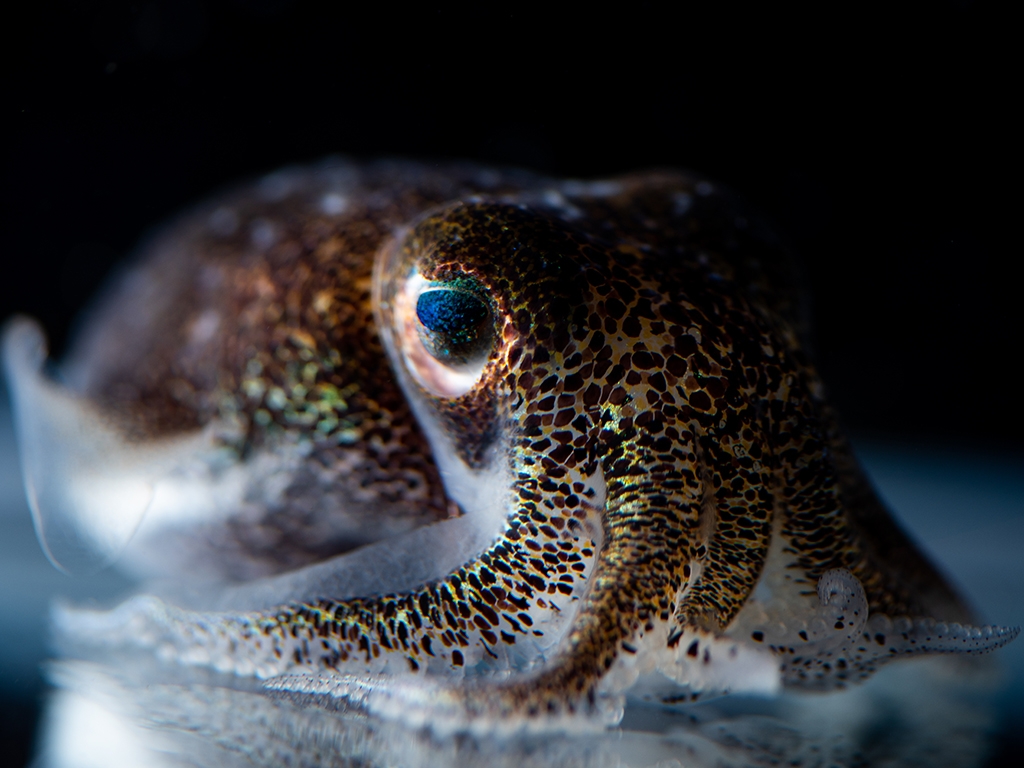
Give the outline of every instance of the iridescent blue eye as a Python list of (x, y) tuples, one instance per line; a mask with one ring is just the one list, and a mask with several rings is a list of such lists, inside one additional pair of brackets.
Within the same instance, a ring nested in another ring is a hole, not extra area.
[(461, 290), (437, 289), (424, 292), (418, 297), (416, 309), (417, 316), (421, 324), (420, 335), (426, 349), (433, 357), (442, 362), (460, 366), (488, 352), (492, 340), (493, 332), (490, 309), (486, 303), (475, 295)]

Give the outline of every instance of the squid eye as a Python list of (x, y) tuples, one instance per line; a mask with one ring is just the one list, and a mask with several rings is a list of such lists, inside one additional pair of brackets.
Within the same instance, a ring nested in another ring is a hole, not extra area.
[(490, 350), (493, 336), (493, 323), (490, 309), (483, 300), (466, 291), (449, 289), (435, 289), (419, 294), (416, 306), (416, 314), (420, 324), (420, 338), (426, 351), (439, 362), (455, 366), (465, 365), (482, 357)]

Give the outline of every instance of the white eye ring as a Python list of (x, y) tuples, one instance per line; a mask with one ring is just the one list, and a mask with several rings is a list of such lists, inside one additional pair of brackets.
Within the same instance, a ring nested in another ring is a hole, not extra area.
[(421, 294), (436, 287), (417, 272), (413, 272), (399, 288), (393, 300), (394, 322), (398, 342), (406, 367), (413, 378), (422, 388), (434, 396), (446, 398), (457, 398), (467, 393), (479, 382), (490, 356), (484, 355), (463, 365), (455, 366), (440, 362), (425, 348), (421, 334), (421, 324), (416, 311), (417, 304)]

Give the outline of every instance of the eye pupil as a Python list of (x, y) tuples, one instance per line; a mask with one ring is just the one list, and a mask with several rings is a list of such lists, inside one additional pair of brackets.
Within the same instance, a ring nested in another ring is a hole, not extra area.
[(427, 349), (434, 357), (443, 362), (464, 363), (483, 352), (490, 341), (489, 324), (490, 310), (482, 300), (469, 293), (459, 290), (438, 289), (421, 293), (417, 300), (416, 314), (423, 327), (421, 336)]
[(486, 305), (474, 296), (460, 291), (446, 290), (436, 290), (420, 294), (417, 303), (417, 316), (426, 328), (434, 332), (453, 336), (463, 336), (473, 333), (486, 318), (488, 313)]

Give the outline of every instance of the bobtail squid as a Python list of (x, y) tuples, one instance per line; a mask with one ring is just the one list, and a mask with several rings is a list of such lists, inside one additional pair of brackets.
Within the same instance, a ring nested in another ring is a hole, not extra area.
[(855, 685), (892, 660), (935, 654), (981, 654), (1014, 639), (1017, 628), (977, 626), (967, 607), (891, 518), (858, 468), (804, 347), (808, 326), (789, 253), (772, 231), (724, 189), (686, 173), (654, 172), (583, 183), (467, 166), (331, 162), (312, 168), (284, 170), (202, 206), (156, 237), (89, 315), (57, 379), (44, 372), (45, 337), (28, 319), (9, 323), (3, 343), (28, 491), (39, 535), (53, 562), (72, 572), (115, 563), (143, 583), (140, 593), (107, 612), (64, 606), (54, 618), (61, 653), (87, 659), (149, 658), (159, 670), (192, 669), (252, 682), (261, 695), (298, 698), (441, 734), (614, 727), (631, 701), (672, 710), (713, 695), (833, 690)]

